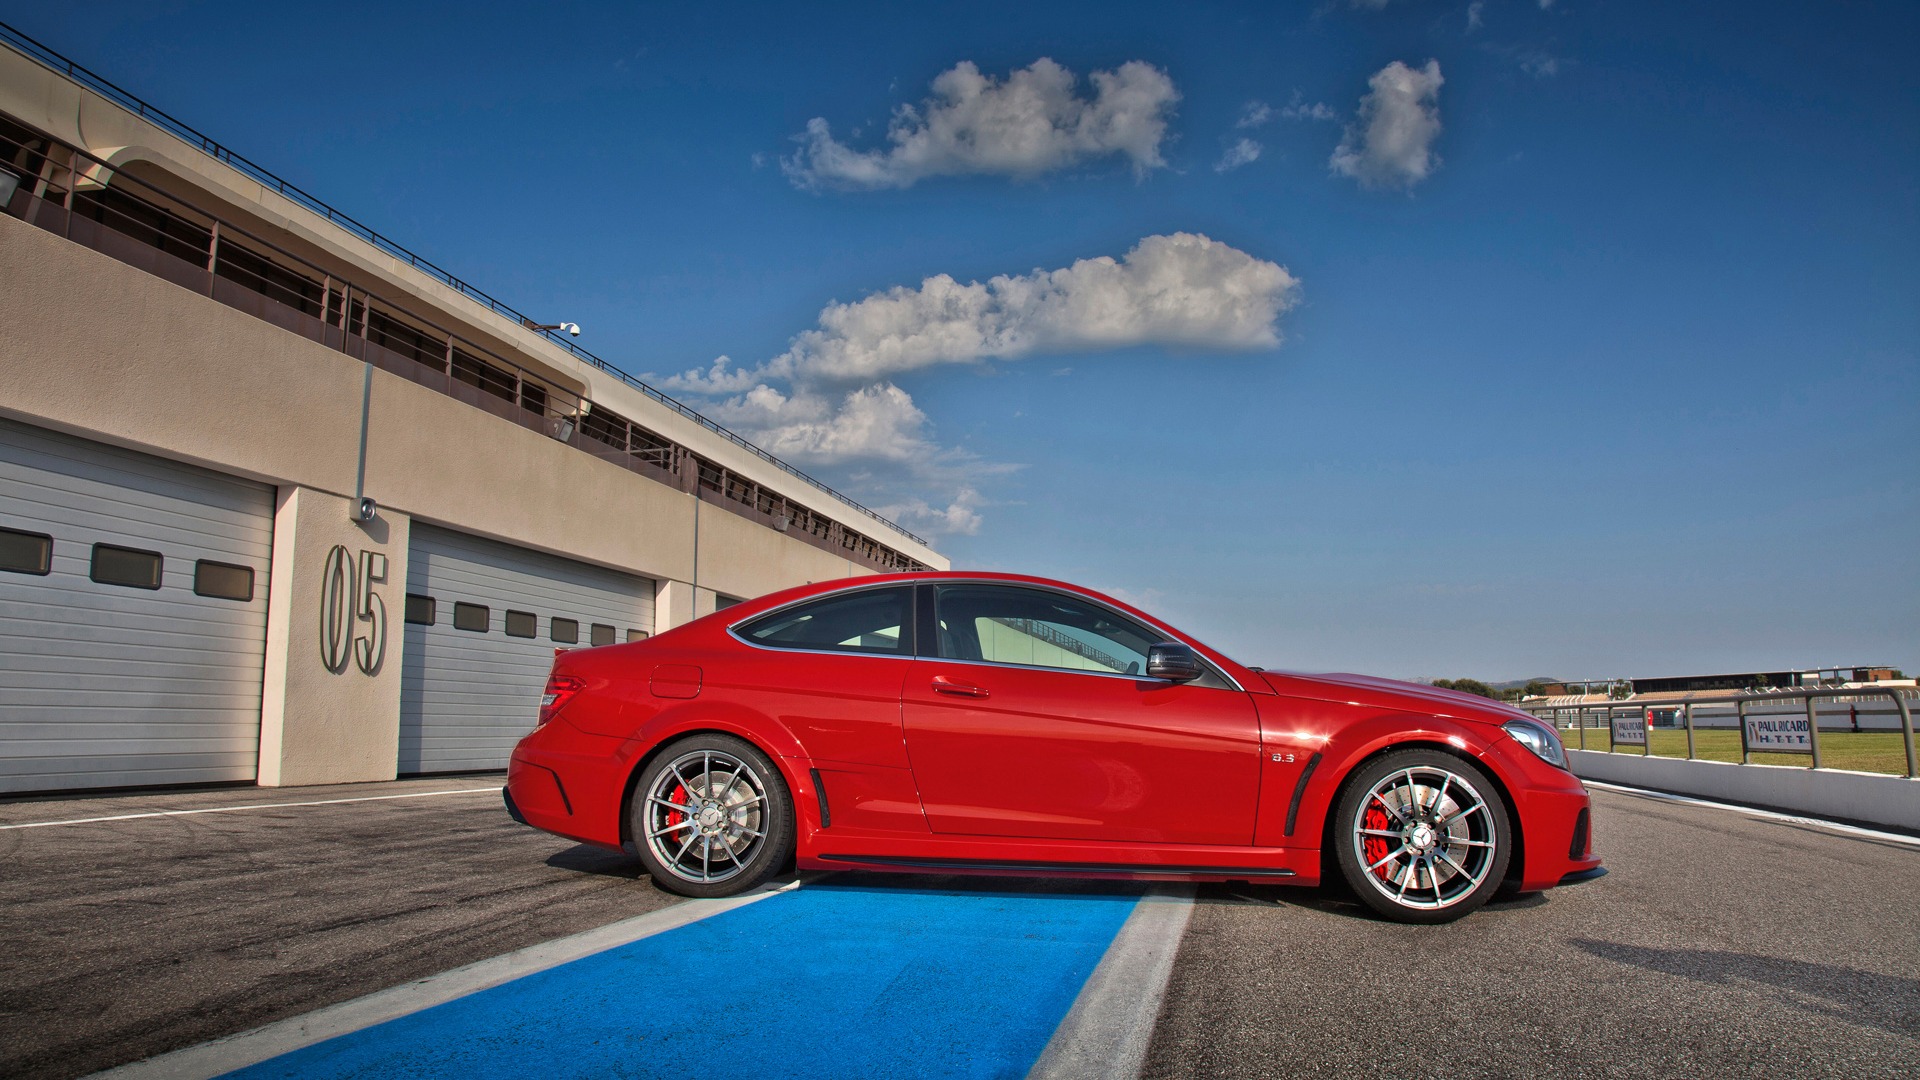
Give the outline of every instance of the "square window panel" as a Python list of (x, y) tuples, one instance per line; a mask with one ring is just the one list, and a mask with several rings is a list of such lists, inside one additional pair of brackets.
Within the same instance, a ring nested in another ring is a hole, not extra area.
[(481, 633), (485, 633), (489, 631), (490, 611), (487, 606), (457, 601), (454, 606), (454, 625), (456, 629)]
[(553, 642), (564, 644), (577, 644), (579, 640), (579, 624), (577, 620), (567, 618), (555, 617), (550, 620), (550, 637)]
[(427, 595), (407, 594), (405, 601), (404, 620), (408, 623), (424, 625), (432, 625), (436, 622), (437, 608), (435, 598)]
[(98, 543), (93, 546), (90, 571), (91, 580), (98, 583), (153, 590), (160, 589), (163, 560), (161, 553)]
[(194, 592), (200, 596), (239, 601), (251, 601), (253, 597), (254, 571), (251, 567), (215, 562), (207, 560), (198, 560), (195, 566)]
[(11, 529), (0, 528), (0, 570), (17, 573), (44, 575), (50, 573), (52, 538), (47, 535)]
[(607, 624), (591, 624), (591, 645), (596, 647), (614, 644), (616, 640), (616, 628)]
[(505, 616), (505, 634), (510, 637), (525, 638), (533, 638), (537, 636), (537, 616), (533, 613), (509, 610)]

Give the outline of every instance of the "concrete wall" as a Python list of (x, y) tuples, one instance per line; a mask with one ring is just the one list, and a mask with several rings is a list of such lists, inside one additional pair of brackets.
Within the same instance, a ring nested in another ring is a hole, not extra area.
[(1789, 766), (1750, 765), (1590, 751), (1569, 750), (1573, 771), (1582, 778), (1647, 788), (1772, 809), (1920, 831), (1920, 781), (1887, 775)]
[[(401, 678), (402, 626), (410, 518), (387, 508), (372, 522), (352, 521), (350, 498), (289, 485), (278, 491), (264, 684), (259, 783), (269, 786), (391, 779), (396, 773)], [(379, 614), (372, 618), (354, 617), (348, 623), (349, 645), (379, 646), (371, 664), (351, 655), (339, 670), (328, 669), (322, 653), (322, 605), (329, 552), (341, 545), (356, 562), (361, 552), (373, 552), (387, 560), (382, 581), (368, 583)]]
[[(397, 376), (366, 366), (333, 350), (10, 217), (0, 219), (0, 413), (31, 423), (273, 484), (279, 489), (264, 683), (260, 783), (306, 784), (391, 778), (396, 761), (407, 540), (414, 518), (655, 579), (658, 630), (713, 611), (715, 590), (743, 598), (799, 584), (867, 572), (836, 555)], [(387, 616), (384, 657), (369, 673), (353, 663), (335, 672), (322, 663), (318, 628), (327, 555), (336, 545), (385, 557), (387, 577), (372, 588)], [(369, 527), (352, 522), (363, 394), (369, 394), (365, 490), (383, 509)]]
[(238, 222), (277, 245), (404, 306), (433, 315), (436, 324), (615, 411), (741, 475), (935, 568), (946, 568), (949, 562), (929, 547), (863, 514), (649, 397), (513, 321), (483, 307), (433, 277), (328, 222), (134, 114), (7, 49), (0, 49), (0, 109), (114, 164), (115, 171), (93, 167), (94, 179), (111, 184), (116, 170), (159, 187), (185, 202)]

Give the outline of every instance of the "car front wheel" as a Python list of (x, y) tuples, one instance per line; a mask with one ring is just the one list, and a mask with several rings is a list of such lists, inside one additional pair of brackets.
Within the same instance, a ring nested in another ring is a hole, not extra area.
[(629, 825), (640, 856), (658, 886), (681, 895), (709, 898), (740, 894), (761, 885), (784, 865), (793, 843), (792, 799), (780, 774), (768, 756), (744, 741), (724, 734), (688, 736), (664, 748), (644, 769), (635, 787)]
[(1470, 763), (1440, 751), (1418, 748), (1390, 753), (1360, 768), (1345, 786), (1335, 814), (1337, 860), (1346, 881), (1363, 904), (1392, 920), (1413, 923), (1440, 923), (1455, 920), (1484, 904), (1502, 884), (1511, 852), (1510, 828), (1504, 801), (1486, 774)]

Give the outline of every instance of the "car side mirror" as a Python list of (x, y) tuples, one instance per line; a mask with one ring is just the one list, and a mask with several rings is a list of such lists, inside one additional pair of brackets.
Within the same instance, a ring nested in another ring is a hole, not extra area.
[(1199, 678), (1204, 670), (1198, 654), (1189, 646), (1175, 642), (1164, 642), (1151, 645), (1149, 650), (1146, 673), (1149, 677), (1169, 680), (1175, 682), (1186, 682)]

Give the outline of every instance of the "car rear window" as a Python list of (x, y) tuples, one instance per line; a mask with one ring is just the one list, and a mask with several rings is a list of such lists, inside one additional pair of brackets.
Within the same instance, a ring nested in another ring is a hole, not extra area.
[(830, 596), (769, 614), (740, 628), (738, 632), (750, 642), (768, 647), (895, 655), (912, 655), (911, 631), (912, 589), (903, 586), (862, 590)]

